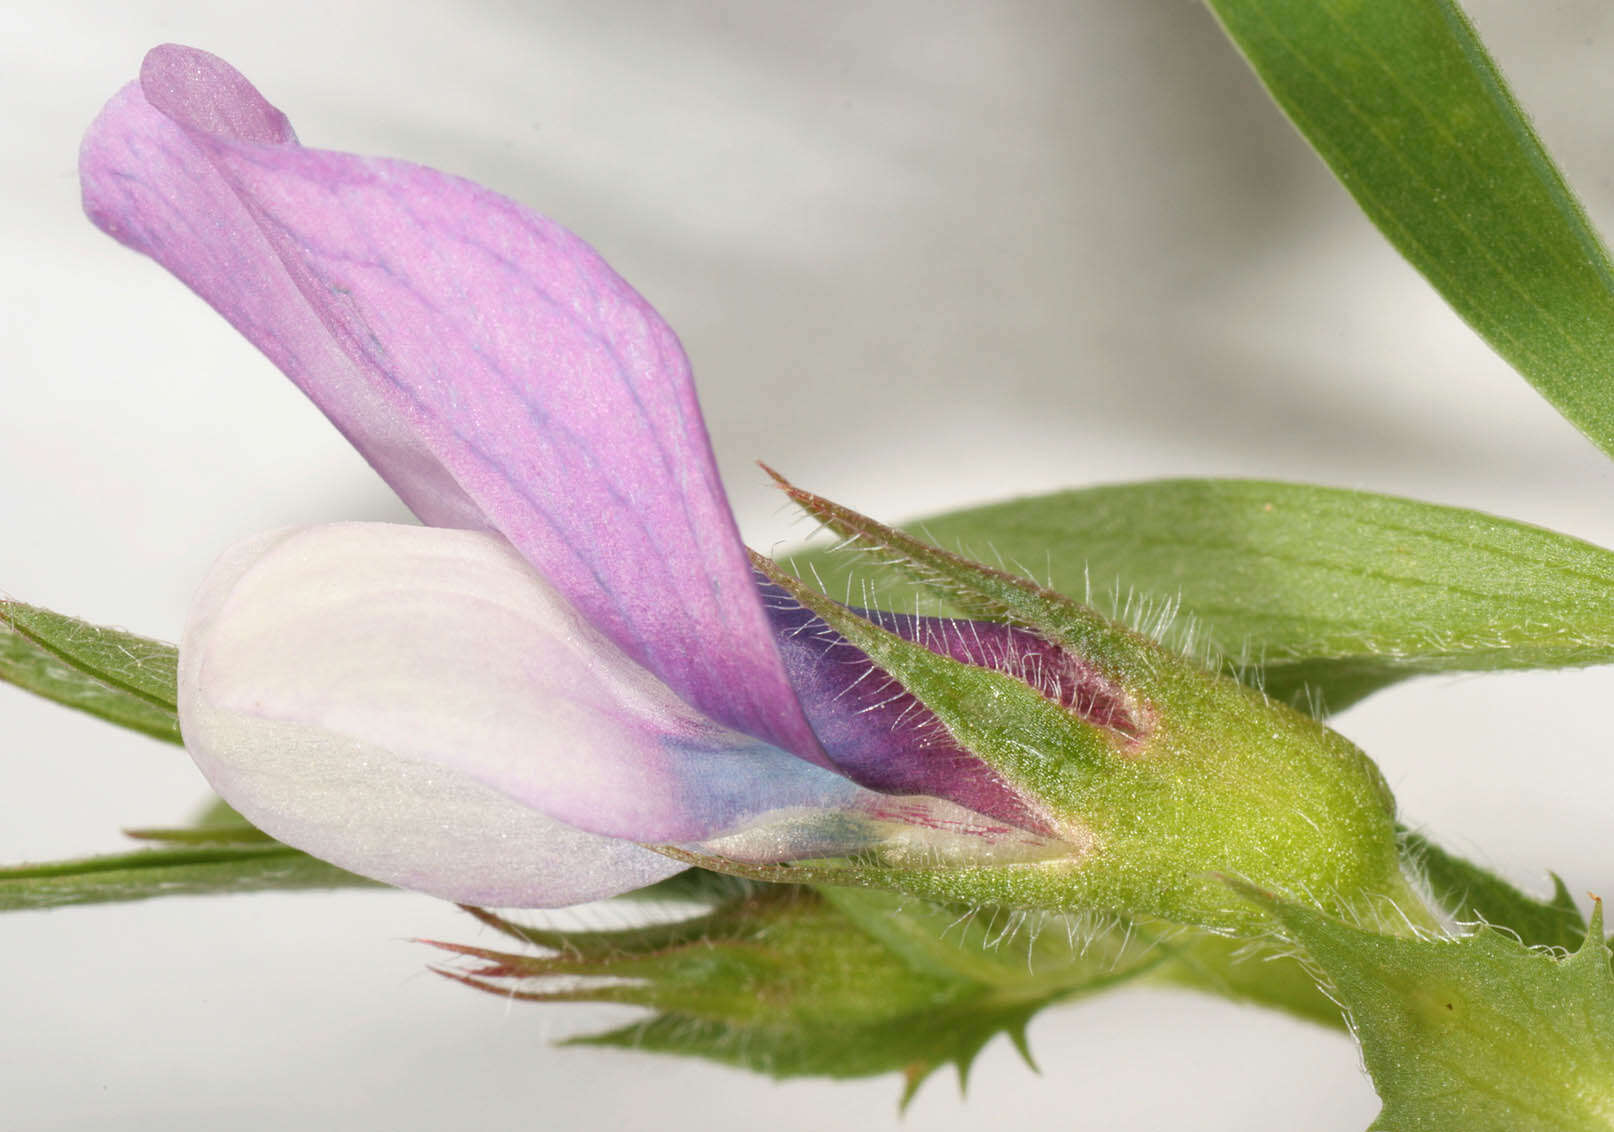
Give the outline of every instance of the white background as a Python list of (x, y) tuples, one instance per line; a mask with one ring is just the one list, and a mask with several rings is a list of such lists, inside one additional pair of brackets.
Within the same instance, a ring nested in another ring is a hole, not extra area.
[[(1202, 8), (1185, 0), (961, 4), (572, 2), (24, 3), (0, 8), (0, 586), (20, 598), (172, 640), (209, 559), (237, 536), (288, 523), (403, 515), (381, 484), (300, 396), (211, 312), (156, 268), (96, 233), (77, 211), (77, 136), (155, 42), (186, 41), (228, 57), (291, 116), (305, 144), (404, 157), (472, 177), (541, 209), (588, 238), (662, 310), (692, 354), (717, 452), (748, 540), (766, 549), (794, 531), (752, 460), (764, 457), (806, 486), (885, 518), (1088, 483), (1184, 473), (1312, 479), (1479, 507), (1614, 545), (1610, 465), (1474, 339), (1385, 245), (1264, 97)], [(516, 1127), (896, 1128), (896, 1081), (781, 1084), (690, 1062), (548, 1048), (549, 1038), (626, 1018), (625, 1011), (509, 1006), (427, 975), (419, 936), (480, 940), (474, 924), (433, 901), (399, 893), (185, 900), (8, 916), (0, 921), (0, 1128)], [(944, 1078), (926, 1086), (904, 1127), (1198, 1128), (1360, 1130), (1377, 1107), (1346, 1040), (1318, 1029), (1188, 996), (1133, 990), (1050, 1014), (1032, 1028), (1040, 1080), (1000, 1041), (980, 1058), (967, 1103)], [(1385, 766), (1408, 819), (1531, 886), (1557, 868), (1577, 892), (1614, 890), (1607, 845), (1609, 671), (1424, 681), (1383, 693), (1338, 721)], [(204, 788), (179, 752), (0, 688), (0, 861), (118, 849), (120, 826), (182, 821)], [(1614, 229), (1614, 33), (1606, 4), (1473, 0), (1470, 9), (1595, 219)]]

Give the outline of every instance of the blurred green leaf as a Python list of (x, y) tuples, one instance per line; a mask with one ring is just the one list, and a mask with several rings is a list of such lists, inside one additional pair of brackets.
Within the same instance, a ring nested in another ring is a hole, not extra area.
[(1402, 835), (1409, 859), (1419, 868), (1437, 901), (1463, 923), (1482, 923), (1514, 932), (1525, 946), (1548, 946), (1570, 951), (1581, 947), (1588, 925), (1560, 877), (1553, 875), (1554, 895), (1548, 902), (1529, 896), (1495, 874), (1447, 852), (1418, 835), (1408, 832)]
[(1341, 1010), (1320, 991), (1315, 978), (1291, 953), (1276, 951), (1265, 941), (1233, 938), (1159, 921), (1096, 921), (934, 904), (863, 889), (821, 889), (822, 896), (914, 968), (1018, 987), (1040, 984), (1056, 990), (1075, 964), (1077, 982), (1091, 977), (1093, 958), (1104, 957), (1116, 977), (1150, 984), (1196, 990), (1234, 1001), (1274, 1009), (1334, 1028), (1343, 1028)]
[(128, 828), (123, 831), (125, 836), (137, 841), (161, 843), (167, 845), (254, 845), (277, 844), (271, 836), (251, 826), (196, 826), (192, 827), (148, 827)]
[(1614, 270), (1604, 246), (1460, 7), (1451, 0), (1209, 0), (1210, 7), (1279, 105), (1383, 233), (1478, 333), (1598, 446), (1614, 455)]
[(174, 743), (181, 742), (176, 710), (177, 652), (174, 646), (115, 629), (97, 626), (19, 602), (0, 601), (0, 679), (46, 698), (122, 726)]
[(1334, 1029), (1345, 1029), (1345, 1020), (1340, 1007), (1322, 992), (1315, 977), (1290, 951), (1277, 951), (1268, 942), (1233, 938), (1187, 929), (1162, 932), (1163, 962), (1141, 974), (1140, 983), (1195, 990), (1240, 1003), (1272, 1009)]
[(617, 899), (625, 901), (666, 901), (710, 904), (715, 905), (746, 896), (756, 889), (755, 883), (744, 879), (700, 868), (688, 868), (657, 883), (621, 895)]
[(1143, 940), (1097, 931), (1078, 948), (1063, 930), (1039, 934), (1028, 920), (973, 918), (966, 912), (878, 894), (826, 894), (791, 885), (758, 886), (691, 919), (628, 929), (565, 932), (521, 927), (487, 913), (475, 913), (483, 922), (544, 953), (514, 953), (454, 944), (437, 944), (478, 964), (469, 970), (442, 969), (442, 973), (507, 1000), (612, 1002), (649, 1007), (651, 1017), (619, 1029), (575, 1039), (574, 1043), (701, 1057), (781, 1078), (807, 1076), (856, 1077), (898, 1072), (906, 1079), (904, 1102), (933, 1071), (951, 1062), (963, 1076), (981, 1047), (1002, 1032), (1024, 1051), (1025, 1024), (1044, 1006), (1108, 986), (1159, 963), (1162, 956)]
[(1581, 949), (1568, 957), (1529, 948), (1490, 928), (1458, 940), (1394, 938), (1362, 931), (1305, 908), (1252, 894), (1269, 906), (1325, 977), (1347, 1013), (1384, 1108), (1372, 1128), (1402, 1132), (1518, 1132), (1523, 1129), (1606, 1131), (1614, 1126), (1614, 986), (1598, 908)]
[(255, 830), (249, 821), (221, 798), (214, 796), (201, 805), (189, 828), (200, 830)]
[[(1614, 661), (1614, 553), (1568, 536), (1474, 511), (1343, 489), (1248, 480), (1184, 479), (1084, 488), (937, 515), (904, 524), (944, 548), (1032, 573), (1053, 587), (1146, 626), (1171, 621), (1166, 636), (1190, 651), (1218, 654), (1234, 673), (1250, 679), (1255, 668), (1273, 697), (1298, 702), (1313, 688), (1334, 711), (1391, 682), (1422, 673), (1575, 666)], [(827, 593), (859, 603), (911, 611), (919, 588), (854, 552), (813, 548), (785, 557), (803, 576), (820, 578)], [(922, 612), (956, 612), (926, 604)]]
[(81, 904), (120, 902), (181, 895), (215, 895), (251, 892), (379, 886), (279, 843), (264, 845), (173, 846), (129, 853), (0, 868), (0, 911), (35, 910)]
[[(572, 1042), (698, 1057), (778, 1077), (859, 1077), (895, 1072), (905, 1077), (904, 1104), (933, 1071), (951, 1062), (964, 1074), (980, 1049), (997, 1034), (1007, 1034), (1027, 1057), (1025, 1026), (1041, 1009), (1129, 982), (1199, 991), (1284, 1012), (1337, 1029), (1344, 1026), (1340, 1008), (1319, 991), (1315, 977), (1293, 954), (1261, 941), (1224, 938), (1158, 921), (1128, 922), (1111, 917), (1066, 916), (932, 902), (878, 891), (743, 883), (743, 889), (699, 885), (707, 910), (687, 918), (626, 928), (584, 930), (525, 927), (483, 910), (466, 909), (483, 923), (523, 946), (520, 952), (460, 944), (434, 944), (474, 965), (439, 968), (440, 973), (510, 1001), (618, 1003), (647, 1007), (651, 1015), (630, 1025)], [(686, 900), (692, 889), (682, 885), (670, 895)]]

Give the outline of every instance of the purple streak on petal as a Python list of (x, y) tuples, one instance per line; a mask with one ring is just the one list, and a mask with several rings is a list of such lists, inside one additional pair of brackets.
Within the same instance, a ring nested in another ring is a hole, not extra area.
[[(1034, 832), (1051, 832), (1047, 822), (987, 765), (958, 745), (935, 715), (859, 650), (776, 586), (759, 581), (790, 680), (817, 735), (838, 769), (859, 784), (884, 793), (935, 795)], [(1011, 674), (1087, 720), (1113, 726), (1126, 719), (1124, 708), (1097, 683), (1089, 665), (1029, 630), (995, 623), (854, 610), (888, 631), (958, 661)]]
[(139, 90), (126, 90), (111, 102), (86, 138), (80, 165), (87, 211), (108, 233), (159, 260), (230, 319), (312, 398), (421, 517), (433, 525), (491, 528), (504, 535), (599, 629), (701, 711), (723, 724), (822, 765), (828, 764), (788, 684), (721, 486), (683, 352), (671, 329), (587, 244), (521, 206), (468, 182), (410, 164), (300, 148), (274, 124), (283, 121), (227, 63), (171, 45), (148, 55)]

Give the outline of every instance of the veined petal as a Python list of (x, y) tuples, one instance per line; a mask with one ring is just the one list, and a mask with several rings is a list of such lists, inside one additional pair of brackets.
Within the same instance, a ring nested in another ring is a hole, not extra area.
[(659, 316), (585, 244), (552, 222), (474, 184), (410, 164), (301, 148), (283, 119), (234, 69), (206, 53), (169, 45), (148, 54), (140, 82), (111, 101), (85, 139), (80, 161), (86, 211), (108, 233), (161, 262), (226, 316), (312, 397), (425, 522), (499, 531), (605, 636), (708, 717), (821, 765), (828, 764), (789, 687), (721, 486), (683, 350)]
[[(599, 633), (499, 537), (479, 532), (355, 523), (298, 529), (253, 539), (224, 555), (203, 589), (181, 647), (180, 708), (185, 744), (221, 795), (273, 835), (345, 867), (377, 876), (369, 857), (429, 870), (447, 856), (437, 839), (477, 842), (477, 826), (454, 812), (466, 797), (498, 799), (578, 831), (636, 842), (693, 842), (747, 827), (771, 811), (843, 811), (865, 793), (845, 779), (704, 718)], [(509, 843), (500, 826), (492, 857)], [(643, 861), (615, 847), (620, 860)]]
[[(418, 515), (435, 525), (480, 528), (488, 523), (409, 424), (406, 401), (382, 383), (369, 381), (343, 352), (319, 316), (278, 263), (278, 256), (232, 189), (180, 129), (147, 103), (138, 83), (132, 83), (111, 100), (86, 135), (79, 158), (85, 210), (97, 225), (121, 242), (156, 259), (212, 305), (304, 390)], [(255, 117), (265, 122), (278, 113), (260, 99)], [(288, 124), (283, 141), (292, 141)]]

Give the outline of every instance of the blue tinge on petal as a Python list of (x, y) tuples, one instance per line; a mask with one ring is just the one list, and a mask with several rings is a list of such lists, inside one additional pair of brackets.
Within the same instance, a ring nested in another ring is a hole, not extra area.
[[(845, 778), (705, 718), (601, 634), (499, 537), (485, 533), (385, 524), (350, 523), (300, 529), (250, 541), (225, 555), (204, 588), (182, 647), (182, 700), (205, 704), (217, 717), (293, 724), (437, 769), (444, 780), (467, 778), (580, 831), (639, 842), (683, 842), (730, 832), (761, 814), (780, 809), (845, 809), (866, 793)], [(233, 804), (247, 799), (255, 781), (283, 778), (275, 749), (255, 753), (233, 742), (226, 767), (211, 753), (206, 733), (187, 730), (187, 746), (204, 769), (230, 777)], [(350, 802), (359, 815), (367, 800), (358, 794)]]
[[(779, 588), (759, 577), (758, 581), (786, 669), (809, 722), (838, 769), (860, 785), (888, 794), (937, 796), (1031, 832), (1051, 833), (1049, 823), (991, 768), (957, 744), (937, 718), (867, 656)], [(1034, 633), (997, 623), (924, 617), (854, 609), (884, 629), (959, 661), (1016, 675), (1066, 707), (1080, 707), (1081, 674), (1069, 656)]]

